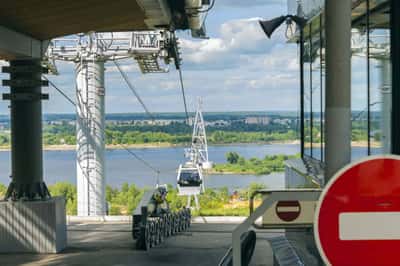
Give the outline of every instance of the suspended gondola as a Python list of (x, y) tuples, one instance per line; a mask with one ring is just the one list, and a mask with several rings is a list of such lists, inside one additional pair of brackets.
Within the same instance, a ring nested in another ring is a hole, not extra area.
[(187, 207), (189, 208), (190, 206), (192, 195), (194, 198), (198, 210), (199, 208), (199, 204), (197, 195), (203, 193), (205, 189), (203, 173), (203, 170), (212, 168), (212, 163), (208, 161), (208, 152), (205, 128), (205, 124), (203, 118), (201, 110), (201, 99), (199, 99), (196, 115), (194, 119), (192, 140), (191, 147), (185, 151), (185, 157), (189, 159), (186, 163), (180, 165), (178, 169), (177, 184), (179, 195), (188, 197)]
[(177, 186), (180, 196), (193, 196), (198, 195), (204, 192), (204, 187), (203, 176), (202, 171), (198, 164), (193, 164), (192, 162), (188, 162), (180, 165), (178, 170), (177, 181)]

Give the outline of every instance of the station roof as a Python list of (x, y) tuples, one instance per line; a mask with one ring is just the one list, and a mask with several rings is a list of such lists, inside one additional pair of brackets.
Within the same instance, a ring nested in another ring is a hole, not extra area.
[(192, 24), (193, 16), (189, 15), (188, 10), (201, 9), (203, 1), (196, 1), (188, 2), (184, 0), (60, 0), (12, 0), (3, 2), (0, 6), (0, 59), (10, 60), (18, 58), (40, 58), (46, 46), (47, 41), (55, 38), (79, 33), (96, 32), (116, 32), (161, 29), (168, 29), (172, 30), (179, 29), (197, 29), (199, 22)]
[(139, 4), (140, 1), (130, 0), (82, 0), (78, 1), (64, 0), (19, 0), (17, 1), (4, 1), (0, 6), (0, 25), (17, 32), (22, 33), (39, 40), (45, 40), (57, 37), (76, 33), (92, 31), (120, 31), (145, 30), (150, 28), (145, 22), (146, 13)]

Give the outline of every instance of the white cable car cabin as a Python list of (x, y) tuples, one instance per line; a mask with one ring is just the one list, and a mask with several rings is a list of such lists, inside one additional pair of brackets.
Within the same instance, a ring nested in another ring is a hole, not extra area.
[(180, 196), (186, 196), (197, 195), (201, 194), (204, 190), (204, 185), (202, 172), (200, 166), (196, 165), (191, 162), (188, 162), (183, 165), (182, 164), (179, 166), (177, 178), (177, 186)]

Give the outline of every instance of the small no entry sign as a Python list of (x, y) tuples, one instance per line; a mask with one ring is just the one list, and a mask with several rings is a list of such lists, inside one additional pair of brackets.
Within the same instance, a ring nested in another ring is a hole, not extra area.
[(373, 156), (352, 164), (337, 173), (329, 182), (321, 195), (315, 214), (314, 231), (316, 243), (324, 262), (328, 265), (361, 265), (365, 266), (376, 265), (400, 265), (399, 251), (400, 247), (400, 156)]
[(282, 220), (286, 222), (291, 222), (298, 218), (300, 216), (301, 210), (301, 206), (299, 201), (280, 201), (276, 204), (276, 208), (275, 208), (277, 216)]

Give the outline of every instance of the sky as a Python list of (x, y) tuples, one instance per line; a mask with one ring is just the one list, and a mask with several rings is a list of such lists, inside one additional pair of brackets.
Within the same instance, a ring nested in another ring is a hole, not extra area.
[[(280, 27), (273, 35), (271, 40), (266, 38), (257, 21), (261, 18), (269, 19), (287, 13), (287, 0), (253, 0), (249, 1), (237, 0), (216, 0), (215, 8), (208, 14), (206, 23), (209, 39), (205, 40), (193, 39), (188, 31), (177, 32), (181, 43), (183, 77), (186, 90), (189, 111), (195, 111), (198, 96), (203, 98), (203, 110), (207, 112), (218, 111), (299, 111), (299, 58), (297, 45), (288, 43), (284, 34), (285, 26)], [(171, 63), (169, 73), (142, 74), (133, 58), (121, 62), (131, 81), (151, 112), (184, 112), (178, 73)], [(106, 92), (106, 113), (143, 112), (142, 107), (124, 82), (115, 66), (111, 62), (106, 64), (105, 82)], [(57, 62), (60, 75), (48, 78), (75, 100), (75, 76), (73, 63)], [(43, 89), (50, 94), (50, 101), (44, 101), (43, 108), (44, 113), (75, 113), (74, 107), (51, 87)], [(358, 82), (354, 87), (363, 92), (362, 82), (366, 78), (361, 74), (364, 70), (363, 60), (359, 59), (360, 63), (355, 62), (356, 69), (362, 69), (359, 74), (355, 73)], [(0, 101), (0, 114), (9, 113), (7, 101)], [(355, 98), (354, 107), (363, 100)], [(364, 109), (360, 104), (356, 109)], [(4, 74), (0, 74), (0, 78), (4, 78)], [(2, 88), (5, 92), (8, 88)]]
[[(270, 18), (286, 13), (286, 0), (274, 0), (270, 1), (258, 0), (247, 1), (235, 0), (216, 0), (215, 8), (208, 14), (206, 25), (208, 35), (211, 39), (203, 40), (193, 39), (188, 31), (178, 33), (181, 43), (183, 63), (182, 68), (189, 110), (194, 111), (198, 97), (203, 97), (203, 111), (254, 111), (277, 110), (296, 110), (298, 105), (298, 63), (296, 45), (286, 43), (283, 32), (276, 33), (271, 40), (267, 39), (258, 24), (258, 18)], [(155, 74), (141, 74), (135, 60), (123, 60), (121, 64), (151, 112), (180, 112), (184, 111), (178, 73), (172, 63), (169, 73)], [(122, 79), (115, 66), (111, 63), (107, 63), (105, 76), (106, 90), (106, 113), (133, 112), (143, 112), (142, 107)], [(72, 63), (58, 62), (59, 76), (49, 76), (49, 78), (70, 96), (75, 99), (75, 86), (74, 67)], [(53, 89), (50, 87), (43, 90), (50, 93), (50, 101), (44, 101), (43, 113), (74, 113), (74, 107)], [(8, 101), (0, 101), (0, 113), (8, 114)], [(8, 91), (7, 87), (1, 90)]]

